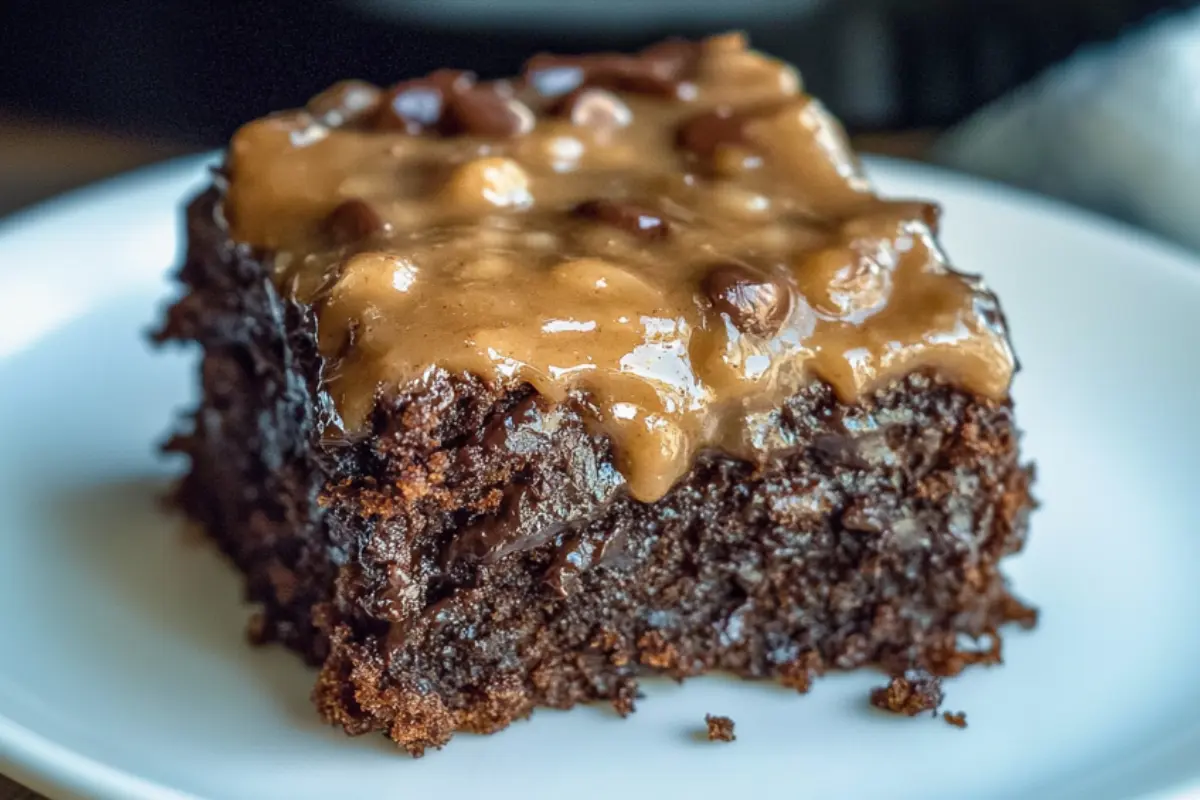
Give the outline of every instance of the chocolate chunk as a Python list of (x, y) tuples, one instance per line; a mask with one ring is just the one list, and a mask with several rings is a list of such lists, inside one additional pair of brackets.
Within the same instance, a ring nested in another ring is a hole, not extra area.
[(525, 134), (532, 130), (535, 122), (533, 113), (520, 101), (505, 95), (494, 87), (473, 87), (452, 96), (449, 109), (448, 132), (495, 138), (509, 138)]
[(351, 199), (340, 204), (330, 213), (325, 222), (325, 228), (329, 236), (336, 244), (343, 245), (352, 244), (382, 232), (387, 225), (371, 205), (360, 199)]
[(763, 336), (773, 334), (786, 317), (790, 309), (790, 299), (788, 290), (776, 280), (746, 265), (734, 262), (723, 262), (714, 266), (706, 275), (702, 284), (702, 290), (715, 310), (726, 315), (735, 327), (742, 332)]
[[(597, 463), (594, 453), (580, 447), (573, 455), (579, 460), (566, 464), (556, 464), (530, 477), (531, 483), (514, 483), (507, 485), (498, 511), (462, 529), (450, 543), (444, 554), (444, 563), (448, 566), (460, 561), (494, 563), (511, 553), (530, 550), (549, 542), (570, 526), (584, 526), (606, 510), (625, 480), (610, 465)], [(543, 442), (543, 452), (550, 446)]]
[(536, 395), (531, 394), (514, 405), (507, 413), (493, 417), (488, 422), (476, 438), (480, 446), (487, 450), (507, 450), (513, 453), (525, 455), (537, 452), (539, 448), (543, 447), (548, 436), (547, 429), (552, 429), (559, 424), (559, 415), (553, 413), (547, 420)]
[(440, 123), (444, 104), (444, 97), (441, 89), (424, 79), (418, 79), (400, 84), (392, 88), (375, 118), (375, 125), (378, 129), (388, 131), (401, 131), (411, 134), (419, 134), (436, 127)]
[(573, 125), (601, 130), (609, 130), (628, 126), (632, 120), (632, 114), (628, 106), (616, 95), (603, 89), (586, 87), (571, 92), (551, 108), (551, 113), (568, 118)]
[(782, 103), (772, 102), (737, 110), (724, 106), (701, 113), (684, 121), (677, 130), (676, 141), (678, 147), (703, 157), (711, 157), (721, 144), (747, 145), (746, 128), (749, 123), (775, 114), (783, 107)]
[(741, 114), (735, 114), (730, 108), (719, 108), (700, 114), (684, 122), (679, 128), (677, 134), (677, 143), (680, 148), (705, 157), (711, 156), (720, 144), (744, 144), (744, 132), (746, 120)]
[(439, 70), (424, 78), (404, 82), (393, 87), (376, 116), (376, 127), (382, 130), (398, 130), (413, 134), (435, 131), (447, 135), (462, 134), (495, 138), (508, 138), (526, 133), (534, 127), (534, 114), (522, 103), (513, 97), (512, 86), (505, 81), (476, 87), (473, 73), (454, 70)]
[[(467, 467), (476, 469), (488, 459), (487, 450), (501, 450), (540, 466), (503, 487), (503, 498), (495, 513), (482, 517), (458, 532), (443, 555), (447, 566), (462, 561), (473, 563), (494, 563), (509, 554), (542, 546), (570, 526), (585, 524), (606, 509), (625, 480), (609, 464), (599, 461), (583, 426), (570, 424), (563, 408), (546, 409), (532, 394), (484, 425), (464, 450), (475, 451), (461, 462)], [(564, 461), (548, 464), (543, 462), (564, 440), (575, 442), (560, 454)]]
[(584, 84), (586, 72), (579, 59), (545, 54), (539, 54), (530, 59), (525, 66), (524, 76), (527, 83), (542, 97), (553, 98), (567, 95)]
[(356, 80), (346, 80), (335, 84), (312, 98), (306, 105), (306, 109), (316, 121), (330, 127), (336, 127), (361, 120), (376, 112), (383, 94), (379, 88), (367, 82)]
[(474, 77), (472, 73), (456, 70), (438, 70), (426, 77), (402, 82), (393, 86), (381, 104), (374, 118), (375, 127), (380, 130), (391, 131), (401, 131), (415, 135), (439, 128), (449, 99), (469, 90), (474, 85)]
[[(569, 494), (563, 502), (549, 493), (554, 482), (540, 481), (537, 485), (517, 483), (511, 484), (505, 489), (501, 507), (497, 514), (483, 519), (459, 532), (446, 551), (445, 561), (449, 566), (459, 561), (494, 563), (509, 553), (535, 548), (551, 540), (570, 523), (569, 514), (574, 511), (579, 498)], [(554, 484), (553, 489), (561, 488)]]
[(590, 86), (667, 97), (681, 97), (687, 95), (686, 82), (698, 59), (685, 55), (684, 43), (673, 42), (635, 56), (605, 53), (582, 56), (558, 56), (543, 54), (534, 57), (526, 63), (525, 80), (543, 97), (560, 97), (582, 86)]
[(618, 228), (635, 235), (650, 240), (663, 239), (669, 232), (669, 224), (658, 213), (632, 202), (603, 199), (593, 199), (580, 204), (572, 211), (576, 216), (593, 219)]

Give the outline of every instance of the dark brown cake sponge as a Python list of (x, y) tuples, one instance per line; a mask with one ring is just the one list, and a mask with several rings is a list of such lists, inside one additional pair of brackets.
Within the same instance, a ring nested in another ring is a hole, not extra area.
[(321, 668), (313, 696), (322, 716), (353, 734), (382, 731), (415, 755), (446, 742), (456, 730), (494, 732), (540, 705), (558, 708), (603, 699), (626, 714), (634, 708), (639, 670), (654, 670), (680, 679), (718, 669), (751, 678), (775, 678), (801, 689), (823, 671), (876, 665), (891, 672), (917, 667), (943, 676), (982, 659), (957, 647), (959, 636), (992, 636), (988, 659), (999, 658), (1001, 625), (1030, 616), (1008, 591), (999, 563), (1025, 543), (1032, 472), (1019, 462), (1011, 406), (963, 392), (929, 375), (914, 374), (857, 405), (842, 405), (827, 387), (815, 382), (763, 417), (761, 432), (780, 456), (757, 464), (707, 452), (658, 503), (638, 503), (621, 491), (608, 442), (591, 434), (570, 404), (550, 405), (523, 386), (495, 387), (464, 375), (433, 374), (424, 385), (381, 402), (362, 438), (335, 434), (333, 405), (321, 386), (326, 364), (317, 354), (313, 311), (277, 293), (266, 257), (230, 242), (215, 208), (220, 195), (213, 190), (190, 206), (184, 297), (171, 311), (162, 338), (200, 343), (202, 399), (190, 425), (171, 445), (191, 459), (178, 499), (246, 575), (248, 598), (263, 610), (256, 638), (281, 642)]

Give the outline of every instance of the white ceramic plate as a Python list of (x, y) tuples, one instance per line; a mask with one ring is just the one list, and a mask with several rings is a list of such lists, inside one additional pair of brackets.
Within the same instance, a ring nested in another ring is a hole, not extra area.
[[(832, 675), (805, 697), (771, 686), (708, 677), (684, 685), (650, 681), (636, 714), (626, 721), (601, 708), (541, 712), (493, 737), (460, 736), (446, 749), (414, 762), (377, 737), (351, 740), (319, 723), (307, 700), (312, 674), (281, 649), (256, 650), (244, 645), (238, 580), (222, 561), (156, 507), (156, 498), (178, 465), (162, 462), (154, 448), (176, 411), (193, 403), (192, 357), (152, 353), (142, 336), (158, 317), (178, 243), (179, 199), (203, 181), (200, 160), (128, 175), (0, 223), (0, 769), (57, 797), (380, 798), (519, 796), (523, 798), (704, 797), (920, 798), (1183, 797), (1200, 786), (1200, 507), (1195, 494), (1200, 473), (1200, 364), (1200, 263), (1136, 233), (1053, 203), (919, 167), (875, 162), (873, 171), (886, 191), (939, 198), (947, 206), (946, 241), (958, 265), (986, 274), (1005, 302), (1024, 367), (1015, 388), (1028, 454), (1038, 460), (1041, 499), (1027, 553), (1009, 565), (1018, 592), (1044, 609), (1038, 630), (1007, 635), (1004, 666), (974, 670), (948, 683), (948, 709), (968, 712), (967, 731), (930, 718), (897, 719), (870, 710), (865, 699), (877, 674)], [(729, 746), (698, 741), (705, 713), (730, 714), (737, 722), (737, 741)]]

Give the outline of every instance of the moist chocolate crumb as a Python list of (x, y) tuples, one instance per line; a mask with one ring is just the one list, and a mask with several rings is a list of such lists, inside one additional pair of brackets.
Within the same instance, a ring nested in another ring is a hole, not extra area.
[(623, 718), (635, 712), (636, 708), (635, 702), (639, 695), (634, 690), (623, 690), (618, 693), (617, 696), (612, 699), (611, 704), (616, 713)]
[(944, 697), (941, 685), (941, 679), (924, 670), (908, 670), (901, 676), (894, 676), (887, 686), (874, 689), (870, 694), (871, 705), (891, 713), (912, 716), (928, 711), (935, 715)]
[(713, 741), (730, 742), (735, 741), (736, 737), (734, 732), (735, 724), (731, 718), (725, 716), (705, 715), (705, 721), (707, 728), (707, 737), (709, 741)]
[(966, 716), (965, 712), (960, 711), (958, 712), (943, 712), (943, 720), (948, 724), (961, 729), (965, 729), (967, 726)]
[(811, 689), (814, 679), (822, 674), (824, 670), (824, 665), (820, 656), (815, 652), (811, 651), (796, 659), (781, 665), (778, 671), (779, 682), (784, 686), (795, 690), (801, 694), (805, 694)]

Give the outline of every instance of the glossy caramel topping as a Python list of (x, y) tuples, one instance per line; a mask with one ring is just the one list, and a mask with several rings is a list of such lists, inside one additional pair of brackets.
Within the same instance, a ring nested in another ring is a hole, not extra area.
[(236, 239), (275, 252), (277, 285), (318, 309), (319, 345), (332, 366), (327, 384), (348, 430), (362, 426), (376, 400), (438, 368), (472, 372), (494, 382), (528, 383), (550, 400), (577, 402), (611, 441), (632, 495), (647, 502), (663, 495), (705, 446), (760, 459), (749, 420), (816, 377), (827, 381), (845, 402), (914, 370), (927, 369), (982, 395), (1001, 399), (1007, 393), (1014, 362), (994, 299), (978, 281), (951, 271), (933, 238), (937, 209), (923, 203), (883, 201), (872, 192), (835, 121), (800, 86), (792, 68), (748, 50), (739, 36), (724, 36), (697, 43), (668, 42), (635, 56), (536, 57), (520, 80), (480, 85), (469, 73), (444, 71), (382, 90), (355, 81), (336, 85), (301, 110), (264, 118), (240, 129), (231, 146), (225, 211)]

